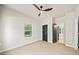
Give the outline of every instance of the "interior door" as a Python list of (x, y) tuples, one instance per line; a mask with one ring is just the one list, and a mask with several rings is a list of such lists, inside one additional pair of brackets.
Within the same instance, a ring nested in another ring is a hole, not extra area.
[(57, 34), (57, 28), (55, 27), (56, 25), (57, 24), (53, 24), (53, 43), (56, 43), (57, 41), (57, 37), (58, 39)]
[(42, 34), (43, 41), (48, 41), (48, 25), (43, 25), (42, 28), (42, 33), (43, 35)]

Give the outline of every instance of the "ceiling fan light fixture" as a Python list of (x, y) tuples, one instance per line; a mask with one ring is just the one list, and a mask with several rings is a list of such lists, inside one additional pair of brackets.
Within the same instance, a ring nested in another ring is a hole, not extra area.
[(44, 12), (40, 11), (41, 14)]

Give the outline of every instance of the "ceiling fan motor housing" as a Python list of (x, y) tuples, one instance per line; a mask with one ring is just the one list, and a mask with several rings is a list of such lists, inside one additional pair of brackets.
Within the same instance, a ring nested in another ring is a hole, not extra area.
[(40, 6), (40, 8), (43, 8), (43, 6)]

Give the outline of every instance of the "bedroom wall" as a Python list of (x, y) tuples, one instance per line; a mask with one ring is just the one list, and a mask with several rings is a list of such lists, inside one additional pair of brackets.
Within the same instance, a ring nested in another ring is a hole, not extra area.
[[(0, 33), (0, 37), (2, 34), (2, 38), (0, 38), (0, 44), (1, 42), (0, 48), (0, 52), (3, 51), (11, 49), (22, 46), (23, 45), (31, 43), (37, 41), (41, 39), (40, 36), (40, 27), (39, 20), (35, 19), (33, 19), (30, 17), (24, 15), (18, 12), (11, 9), (7, 8), (3, 6), (0, 7), (3, 11), (2, 14), (0, 12), (0, 15), (2, 15), (1, 17), (3, 18), (0, 18), (0, 23), (1, 21), (0, 26), (1, 24), (0, 28), (1, 28), (0, 32), (3, 32), (1, 33)], [(24, 24), (32, 24), (32, 36), (30, 37), (24, 37)]]
[(59, 24), (64, 23), (64, 27), (65, 31), (64, 30), (65, 34), (64, 36), (65, 40), (64, 38), (65, 44), (67, 46), (68, 46), (76, 48), (78, 47), (76, 47), (77, 43), (77, 41), (75, 45), (75, 41), (75, 34), (74, 36), (75, 32), (75, 23), (76, 15), (75, 11), (67, 13), (65, 15), (61, 17), (56, 19), (56, 23)]
[[(64, 43), (68, 46), (73, 47), (76, 49), (78, 49), (78, 25), (79, 11), (79, 5), (77, 5), (77, 6), (73, 12), (68, 13), (64, 16), (60, 18), (57, 19), (57, 23), (61, 23), (64, 22), (66, 26), (64, 27), (66, 28), (65, 31), (66, 34), (64, 35), (66, 35), (65, 40), (66, 43)], [(66, 33), (66, 31), (67, 31), (67, 32)], [(67, 34), (68, 34), (68, 35), (67, 36)]]
[(77, 5), (77, 8), (75, 10), (76, 14), (75, 23), (75, 42), (74, 40), (75, 44), (75, 48), (78, 48), (78, 22), (79, 18), (78, 20), (79, 16), (79, 5)]

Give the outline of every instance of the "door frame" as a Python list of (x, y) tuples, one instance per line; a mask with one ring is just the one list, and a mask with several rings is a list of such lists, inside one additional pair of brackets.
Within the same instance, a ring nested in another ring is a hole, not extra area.
[(75, 21), (75, 47), (74, 48), (78, 50), (78, 19), (79, 21), (78, 16)]
[[(65, 44), (65, 25), (66, 24), (62, 23), (58, 25), (60, 29), (60, 26), (64, 26), (62, 27), (63, 29), (63, 42), (59, 42)], [(59, 35), (59, 41), (60, 39), (60, 33)], [(62, 30), (61, 31), (62, 33)]]

